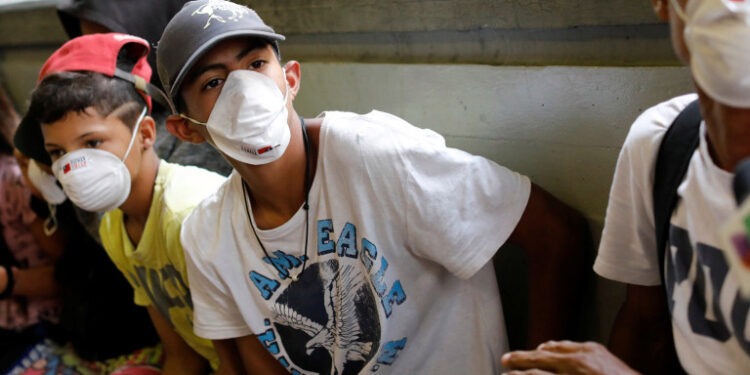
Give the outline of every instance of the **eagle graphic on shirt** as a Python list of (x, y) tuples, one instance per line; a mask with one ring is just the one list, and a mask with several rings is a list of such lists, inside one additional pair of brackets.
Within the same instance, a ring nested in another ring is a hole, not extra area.
[[(285, 296), (283, 293), (272, 307), (272, 319), (276, 325), (284, 326), (288, 330), (278, 330), (290, 357), (295, 364), (304, 369), (340, 375), (359, 372), (374, 355), (379, 343), (380, 328), (374, 303), (375, 299), (361, 271), (353, 265), (340, 265), (338, 260), (334, 259), (312, 265), (301, 275), (299, 282), (290, 284), (288, 290), (297, 287), (312, 286), (320, 292), (304, 295), (295, 292), (298, 296)], [(320, 353), (314, 356), (316, 350), (323, 350), (330, 358), (330, 365), (306, 367), (304, 362), (319, 363)], [(282, 332), (297, 331), (294, 338)], [(321, 302), (323, 310), (315, 314), (313, 310), (319, 310)], [(318, 302), (311, 306), (310, 299), (314, 299)], [(291, 346), (297, 346), (296, 356)], [(327, 318), (324, 323), (321, 318), (323, 315)], [(316, 294), (318, 298), (307, 298)], [(306, 358), (300, 358), (303, 353)]]

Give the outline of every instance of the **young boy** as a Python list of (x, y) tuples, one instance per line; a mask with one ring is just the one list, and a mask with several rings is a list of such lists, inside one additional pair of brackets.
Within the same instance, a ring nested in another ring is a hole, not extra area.
[[(89, 35), (73, 39), (61, 47), (47, 60), (40, 73), (40, 81), (32, 96), (29, 112), (41, 125), (44, 147), (51, 158), (53, 171), (69, 199), (83, 210), (105, 212), (99, 229), (103, 245), (112, 260), (133, 286), (136, 304), (145, 306), (163, 343), (166, 355), (164, 374), (198, 374), (207, 372), (209, 362), (215, 368), (218, 362), (216, 354), (210, 342), (194, 335), (192, 327), (192, 303), (179, 236), (182, 220), (198, 202), (215, 190), (225, 180), (220, 175), (194, 167), (187, 167), (160, 161), (154, 152), (155, 128), (153, 119), (147, 114), (151, 107), (151, 98), (143, 91), (156, 92), (146, 86), (152, 72), (146, 61), (148, 46), (147, 41), (128, 35), (112, 33)], [(34, 129), (26, 129), (25, 133), (33, 137)]]
[(577, 214), (530, 184), (528, 179), (485, 159), (445, 147), (443, 138), (431, 131), (415, 128), (400, 118), (376, 111), (366, 115), (328, 111), (323, 118), (301, 119), (291, 106), (300, 86), (300, 64), (294, 61), (280, 65), (277, 41), (283, 40), (251, 10), (228, 1), (190, 1), (169, 23), (160, 41), (157, 59), (160, 79), (181, 113), (168, 119), (167, 129), (185, 141), (212, 143), (236, 169), (228, 181), (186, 219), (182, 236), (194, 298), (196, 334), (213, 339), (223, 366), (255, 373), (292, 373), (497, 374), (500, 355), (507, 347), (500, 303), (491, 257), (509, 237), (529, 250), (532, 295), (531, 344), (545, 337), (560, 336), (572, 309), (580, 262), (583, 220)]

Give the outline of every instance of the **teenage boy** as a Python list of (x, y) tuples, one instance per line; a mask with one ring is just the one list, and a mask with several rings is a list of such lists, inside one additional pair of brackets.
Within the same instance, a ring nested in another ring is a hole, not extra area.
[[(603, 277), (627, 283), (626, 299), (618, 314), (611, 333), (610, 350), (632, 367), (644, 373), (670, 373), (675, 351), (683, 370), (697, 374), (750, 374), (750, 301), (739, 292), (737, 280), (730, 274), (721, 239), (720, 228), (734, 213), (737, 208), (732, 191), (733, 170), (741, 160), (750, 156), (750, 7), (748, 0), (652, 0), (656, 13), (671, 25), (673, 47), (679, 59), (689, 67), (698, 94), (679, 96), (649, 109), (634, 122), (622, 148), (615, 173), (600, 247), (594, 270)], [(503, 359), (505, 364), (520, 369), (538, 367), (561, 373), (625, 373), (621, 362), (598, 344), (545, 343), (536, 352), (512, 353)], [(679, 163), (661, 164), (671, 152), (673, 156), (679, 148), (673, 141), (662, 144), (668, 136), (682, 144), (695, 143), (686, 153), (683, 173), (676, 176), (674, 188), (668, 193), (675, 194), (677, 202), (666, 214), (668, 233), (660, 253), (656, 233), (659, 226), (654, 207), (665, 202), (655, 181), (665, 181), (660, 176), (680, 168)], [(696, 117), (693, 129), (677, 117)], [(695, 138), (684, 136), (695, 128)]]
[[(41, 124), (42, 142), (52, 161), (52, 170), (70, 200), (85, 211), (105, 212), (99, 229), (103, 245), (112, 260), (135, 289), (135, 304), (145, 306), (164, 345), (166, 359), (163, 372), (167, 374), (198, 374), (207, 372), (209, 362), (216, 368), (218, 359), (210, 341), (197, 337), (192, 331), (192, 306), (183, 253), (179, 238), (182, 221), (198, 202), (214, 191), (225, 180), (220, 175), (194, 167), (185, 167), (159, 160), (154, 151), (155, 127), (153, 119), (147, 114), (151, 107), (151, 98), (144, 91), (157, 92), (147, 84), (151, 71), (146, 61), (149, 46), (145, 40), (124, 34), (111, 33), (82, 36), (67, 42), (48, 59), (40, 73), (40, 81), (32, 95), (29, 113), (36, 121), (26, 121), (27, 127), (34, 123)], [(27, 129), (26, 133), (32, 135), (39, 130)]]
[(181, 113), (168, 118), (167, 128), (184, 141), (212, 143), (236, 169), (228, 181), (186, 219), (182, 234), (194, 299), (196, 334), (213, 340), (224, 367), (256, 373), (298, 373), (497, 374), (500, 354), (507, 348), (500, 301), (491, 259), (499, 247), (510, 237), (528, 250), (531, 276), (532, 342), (560, 335), (574, 305), (581, 257), (583, 222), (580, 216), (529, 183), (529, 179), (485, 159), (446, 147), (441, 135), (415, 127), (395, 116), (375, 111), (365, 115), (331, 111), (316, 119), (301, 119), (292, 105), (300, 87), (300, 65), (293, 60), (281, 66), (277, 42), (284, 39), (248, 8), (227, 1), (191, 1), (168, 23), (156, 56), (160, 79)]

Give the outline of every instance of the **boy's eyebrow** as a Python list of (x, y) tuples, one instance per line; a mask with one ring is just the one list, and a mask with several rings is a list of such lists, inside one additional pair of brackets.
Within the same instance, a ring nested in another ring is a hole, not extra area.
[[(212, 70), (216, 70), (227, 69), (226, 65), (221, 63), (217, 63), (215, 64), (211, 64), (201, 67), (196, 71), (189, 77), (188, 81), (191, 81), (199, 77), (206, 72)], [(256, 49), (264, 47), (264, 44), (260, 42), (256, 42), (249, 45), (238, 54), (236, 55), (235, 60), (241, 60), (251, 52)]]
[(226, 69), (226, 65), (219, 63), (215, 64), (212, 64), (201, 67), (191, 78), (194, 79), (200, 76), (206, 72), (212, 70), (217, 70)]
[(246, 56), (248, 54), (254, 50), (259, 48), (263, 46), (261, 43), (253, 43), (247, 47), (243, 50), (236, 56), (236, 60), (240, 60)]
[(95, 131), (91, 131), (93, 132), (88, 132), (79, 136), (75, 138), (75, 140), (79, 140), (84, 138), (97, 132)]
[[(96, 133), (99, 131), (91, 131), (93, 132), (88, 132), (79, 136), (75, 138), (75, 140), (79, 140)], [(62, 147), (54, 143), (48, 143), (45, 143), (45, 147)]]

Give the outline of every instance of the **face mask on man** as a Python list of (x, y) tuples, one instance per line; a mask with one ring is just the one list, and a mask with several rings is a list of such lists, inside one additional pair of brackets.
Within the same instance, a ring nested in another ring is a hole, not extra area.
[(261, 73), (248, 70), (235, 70), (228, 75), (207, 122), (203, 123), (182, 114), (180, 116), (198, 124), (206, 126), (208, 131), (219, 150), (233, 159), (247, 164), (260, 165), (275, 161), (283, 155), (290, 141), (290, 130), (287, 122), (288, 112), (286, 105), (289, 92), (288, 83), (286, 87), (286, 93), (283, 95), (274, 81)]
[(716, 101), (733, 107), (750, 108), (750, 47), (750, 0), (689, 0), (683, 10), (676, 0), (670, 2), (676, 14), (685, 22), (684, 39), (690, 53), (690, 66), (693, 77), (698, 86)]
[(71, 201), (79, 207), (87, 211), (96, 212), (105, 212), (114, 210), (127, 200), (131, 187), (131, 177), (124, 162), (129, 155), (141, 122), (145, 116), (147, 108), (145, 106), (134, 127), (128, 148), (122, 159), (107, 151), (93, 148), (84, 148), (68, 153), (53, 163), (52, 168), (53, 172)]

